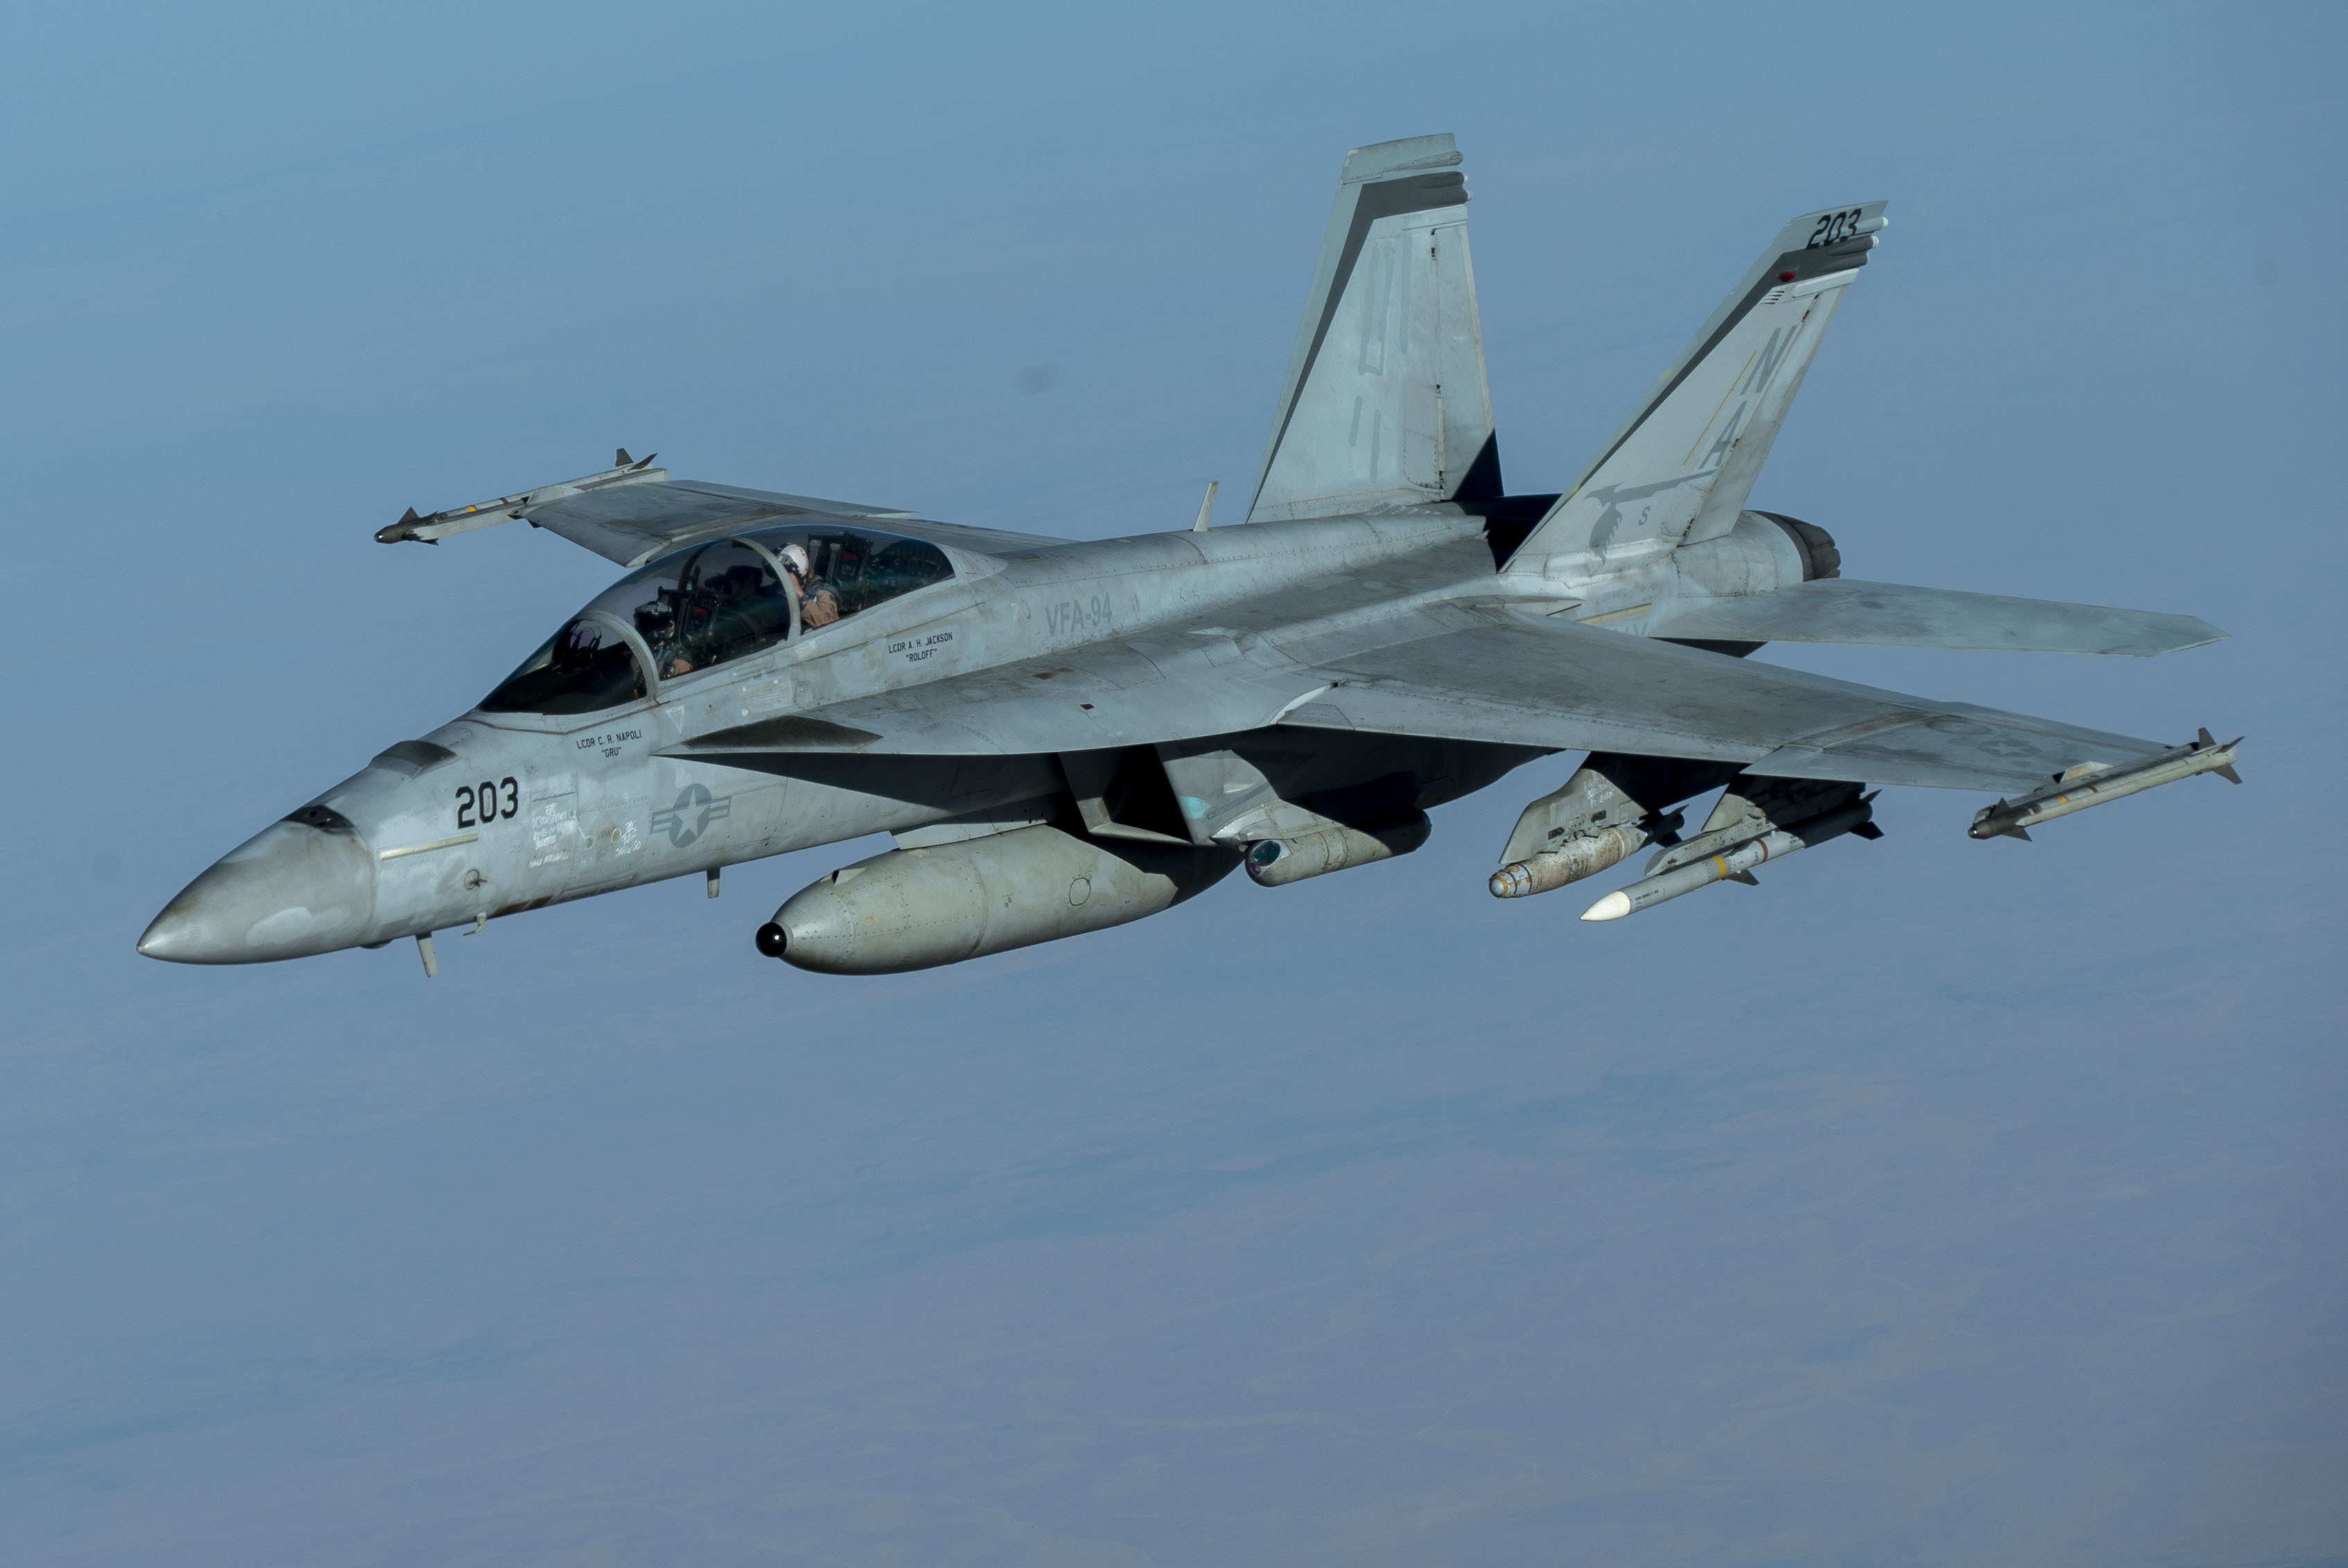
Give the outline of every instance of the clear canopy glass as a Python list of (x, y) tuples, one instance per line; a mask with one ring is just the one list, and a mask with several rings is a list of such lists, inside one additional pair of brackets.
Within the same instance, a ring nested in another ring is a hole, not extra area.
[[(811, 633), (887, 600), (953, 576), (943, 551), (926, 541), (856, 528), (772, 528), (680, 549), (654, 560), (605, 590), (538, 650), (480, 705), (487, 711), (566, 714), (593, 712), (644, 699), (656, 685), (744, 658), (783, 641), (794, 632)], [(641, 641), (641, 650), (617, 628), (627, 627)]]

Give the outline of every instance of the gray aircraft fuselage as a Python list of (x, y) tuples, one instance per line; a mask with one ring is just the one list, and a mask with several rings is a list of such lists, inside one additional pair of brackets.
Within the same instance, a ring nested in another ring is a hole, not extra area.
[[(1100, 641), (1203, 620), (1295, 627), (1302, 610), (1332, 619), (1409, 600), (1556, 590), (1497, 582), (1478, 520), (1447, 506), (1385, 517), (1318, 519), (1068, 544), (1002, 559), (948, 548), (955, 577), (795, 638), (740, 662), (661, 683), (651, 699), (586, 715), (468, 712), (422, 738), (447, 758), (397, 746), (225, 856), (170, 903), (139, 944), (148, 956), (190, 962), (252, 962), (381, 944), (569, 900), (880, 832), (899, 832), (1053, 793), (1052, 756), (1020, 753), (1016, 734), (1000, 736), (1004, 754), (865, 760), (863, 770), (891, 792), (657, 754), (691, 736)], [(1537, 752), (1431, 744), (1418, 749), (1465, 788), (1478, 787)], [(1176, 657), (1247, 657), (1243, 633), (1189, 639)], [(1461, 753), (1492, 753), (1481, 777), (1457, 777)]]
[[(381, 543), (430, 542), (519, 518), (630, 569), (469, 713), (403, 742), (205, 870), (155, 918), (139, 950), (195, 964), (281, 959), (413, 937), (433, 973), (432, 932), (675, 876), (795, 850), (886, 832), (898, 846), (802, 888), (757, 933), (759, 950), (820, 972), (883, 973), (950, 962), (1145, 917), (1202, 890), (1239, 866), (1268, 887), (1415, 852), (1432, 831), (1426, 811), (1554, 751), (1588, 753), (1562, 787), (1526, 805), (1487, 886), (1507, 898), (1568, 886), (1653, 845), (1643, 877), (1590, 906), (1583, 921), (1612, 921), (1831, 840), (1878, 837), (1869, 784), (2005, 792), (1969, 831), (1992, 838), (2202, 772), (2236, 781), (2232, 742), (2174, 744), (1831, 680), (1743, 657), (1768, 641), (2152, 656), (2224, 636), (2195, 617), (1847, 579), (1827, 531), (1746, 502), (1826, 330), (1889, 225), (1880, 200), (1800, 213), (1776, 233), (1571, 487), (1552, 497), (1504, 492), (1467, 240), (1468, 191), (1454, 138), (1436, 134), (1356, 149), (1347, 157), (1258, 477), (1241, 526), (1188, 530), (1086, 543), (962, 528), (860, 504), (670, 477), (622, 450), (602, 472), (391, 524)], [(1678, 804), (1717, 787), (1720, 799), (1686, 840)]]

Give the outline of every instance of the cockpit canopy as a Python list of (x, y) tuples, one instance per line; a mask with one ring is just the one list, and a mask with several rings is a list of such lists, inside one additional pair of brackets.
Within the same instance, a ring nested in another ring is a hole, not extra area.
[(644, 698), (661, 683), (737, 660), (953, 575), (943, 551), (927, 541), (864, 529), (776, 528), (690, 547), (656, 559), (604, 591), (555, 633), (480, 704), (485, 711), (561, 715), (599, 711)]

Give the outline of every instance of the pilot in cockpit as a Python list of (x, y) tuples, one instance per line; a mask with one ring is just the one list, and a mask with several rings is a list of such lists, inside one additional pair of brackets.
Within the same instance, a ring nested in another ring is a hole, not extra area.
[(635, 629), (654, 652), (658, 671), (664, 679), (673, 672), (670, 667), (676, 661), (668, 654), (678, 637), (677, 609), (673, 593), (664, 589), (636, 607), (630, 618)]
[(810, 630), (838, 621), (840, 612), (837, 593), (827, 580), (814, 573), (807, 549), (797, 542), (785, 545), (778, 554), (799, 597), (801, 625)]
[(708, 605), (699, 601), (704, 596), (698, 594), (680, 603), (672, 618), (665, 644), (654, 643), (661, 679), (666, 680), (685, 674), (699, 667), (696, 654), (709, 619)]

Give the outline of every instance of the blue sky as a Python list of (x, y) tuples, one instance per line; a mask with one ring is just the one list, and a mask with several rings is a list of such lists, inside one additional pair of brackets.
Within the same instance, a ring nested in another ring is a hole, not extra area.
[[(0, 424), (10, 435), (6, 585), (22, 641), (0, 933), (0, 1550), (23, 1563), (1978, 1563), (2336, 1564), (2348, 1561), (2348, 1244), (2336, 790), (2342, 771), (2342, 15), (2330, 6), (845, 8), (62, 7), (15, 17), (0, 71)], [(903, 505), (944, 518), (1091, 538), (1187, 525), (1205, 480), (1250, 481), (1344, 150), (1440, 128), (1461, 138), (1498, 421), (1512, 488), (1560, 486), (1789, 212), (1888, 196), (1894, 226), (1818, 358), (1755, 499), (1830, 528), (1852, 575), (2201, 613), (2233, 641), (2153, 662), (1807, 649), (1764, 658), (2156, 736), (2248, 732), (2242, 790), (2200, 779), (1989, 845), (1963, 837), (1975, 798), (1893, 791), (1887, 832), (1612, 927), (1581, 927), (1575, 896), (1498, 904), (1482, 881), (1517, 810), (1570, 768), (1556, 758), (1444, 811), (1419, 855), (1276, 891), (1235, 884), (1141, 925), (920, 977), (835, 980), (759, 959), (753, 927), (853, 845), (614, 896), (444, 938), (438, 983), (402, 948), (227, 971), (135, 958), (144, 920), (211, 857), (397, 740), (459, 712), (612, 574), (602, 560), (524, 529), (385, 550), (381, 523), (654, 450), (680, 475)]]

